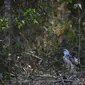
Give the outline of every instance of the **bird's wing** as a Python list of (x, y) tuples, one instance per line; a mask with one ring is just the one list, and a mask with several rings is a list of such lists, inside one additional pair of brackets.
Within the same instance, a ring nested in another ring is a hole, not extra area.
[(78, 59), (75, 57), (71, 55), (69, 55), (69, 60), (70, 60), (72, 64), (77, 66), (79, 63), (78, 64)]
[(75, 65), (75, 61), (74, 57), (70, 55), (66, 55), (67, 59), (74, 65)]
[(76, 66), (80, 68), (80, 66), (79, 62), (74, 59), (78, 59), (77, 58), (71, 55), (65, 55), (67, 56), (63, 56), (63, 58), (64, 62), (69, 63), (71, 63)]

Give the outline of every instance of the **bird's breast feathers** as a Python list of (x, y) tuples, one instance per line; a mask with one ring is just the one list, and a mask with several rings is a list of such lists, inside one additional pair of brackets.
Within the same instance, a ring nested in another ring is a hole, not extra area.
[(67, 57), (63, 56), (63, 59), (65, 63), (71, 63), (71, 62)]

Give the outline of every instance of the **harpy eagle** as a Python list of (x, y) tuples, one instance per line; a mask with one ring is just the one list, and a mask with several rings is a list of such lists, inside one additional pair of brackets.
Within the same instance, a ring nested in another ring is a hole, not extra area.
[(70, 72), (72, 72), (76, 71), (75, 67), (80, 67), (80, 66), (79, 62), (77, 58), (71, 55), (67, 49), (64, 49), (63, 54), (64, 52), (63, 60), (67, 68)]

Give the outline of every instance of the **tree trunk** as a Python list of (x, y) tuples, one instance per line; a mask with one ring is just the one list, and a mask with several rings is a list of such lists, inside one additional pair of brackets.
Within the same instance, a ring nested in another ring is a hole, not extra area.
[[(12, 20), (11, 7), (12, 9), (11, 4), (11, 0), (4, 0), (5, 12), (5, 14), (4, 12), (6, 19), (7, 17), (8, 23), (8, 31), (7, 29), (8, 34), (6, 36), (7, 40), (5, 40), (9, 43), (8, 44), (7, 46), (11, 47), (11, 41), (12, 43), (11, 39), (13, 38), (11, 38), (13, 34), (12, 31)], [(7, 39), (7, 37), (8, 37), (8, 38)]]
[(11, 10), (11, 0), (4, 0), (5, 10), (5, 17), (8, 18), (8, 24), (9, 32), (11, 32), (12, 23), (12, 19)]
[[(11, 41), (12, 37), (11, 39), (12, 35), (12, 20), (11, 7), (11, 0), (4, 0), (5, 12), (5, 14), (4, 12), (6, 19), (7, 17), (8, 23), (8, 29), (5, 30), (8, 32), (5, 36), (6, 39), (7, 37), (7, 40), (6, 40), (8, 44), (7, 47), (8, 45), (8, 53), (7, 56), (8, 54), (8, 58), (9, 72), (9, 79), (10, 79), (11, 65), (10, 64), (12, 51), (12, 45), (11, 47), (12, 43), (11, 45), (12, 39)], [(9, 84), (11, 84), (10, 81)]]

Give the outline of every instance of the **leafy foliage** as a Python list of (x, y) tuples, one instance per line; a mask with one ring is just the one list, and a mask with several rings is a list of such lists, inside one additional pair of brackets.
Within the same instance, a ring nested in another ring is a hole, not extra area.
[[(47, 73), (54, 74), (59, 71), (61, 70), (62, 71), (64, 67), (63, 66), (62, 55), (63, 57), (63, 49), (66, 48), (70, 50), (71, 52), (75, 52), (76, 54), (76, 56), (78, 56), (79, 42), (79, 37), (80, 34), (81, 49), (80, 53), (81, 55), (80, 59), (83, 61), (83, 65), (85, 64), (84, 61), (85, 60), (84, 55), (85, 45), (84, 47), (85, 38), (84, 40), (85, 35), (84, 30), (85, 32), (85, 21), (84, 14), (85, 6), (83, 0), (82, 0), (79, 2), (77, 2), (73, 0), (67, 0), (61, 1), (63, 0), (51, 1), (46, 1), (44, 0), (43, 2), (38, 0), (35, 2), (37, 0), (34, 0), (34, 2), (29, 1), (31, 0), (13, 0), (12, 3), (13, 6), (12, 7), (11, 13), (12, 17), (10, 19), (12, 20), (11, 29), (5, 29), (4, 31), (4, 28), (10, 28), (8, 17), (6, 18), (4, 17), (0, 18), (0, 42), (0, 49), (2, 54), (6, 54), (3, 56), (5, 57), (4, 59), (2, 55), (1, 58), (1, 59), (5, 61), (3, 65), (3, 62), (1, 62), (1, 63), (6, 70), (5, 71), (3, 74), (4, 74), (4, 79), (9, 79), (13, 77), (19, 78), (20, 76), (25, 77), (25, 79), (30, 77), (30, 75), (38, 74)], [(80, 31), (81, 33), (79, 34), (79, 25), (80, 27)], [(80, 18), (82, 18), (81, 19), (80, 23), (78, 23)], [(6, 65), (4, 67), (4, 65), (6, 61)], [(10, 56), (8, 55), (9, 53), (10, 55)], [(8, 47), (3, 47), (6, 46)], [(17, 76), (20, 75), (19, 77)]]
[(0, 33), (4, 28), (8, 28), (8, 20), (5, 18), (0, 18), (0, 25), (1, 23), (0, 28)]

